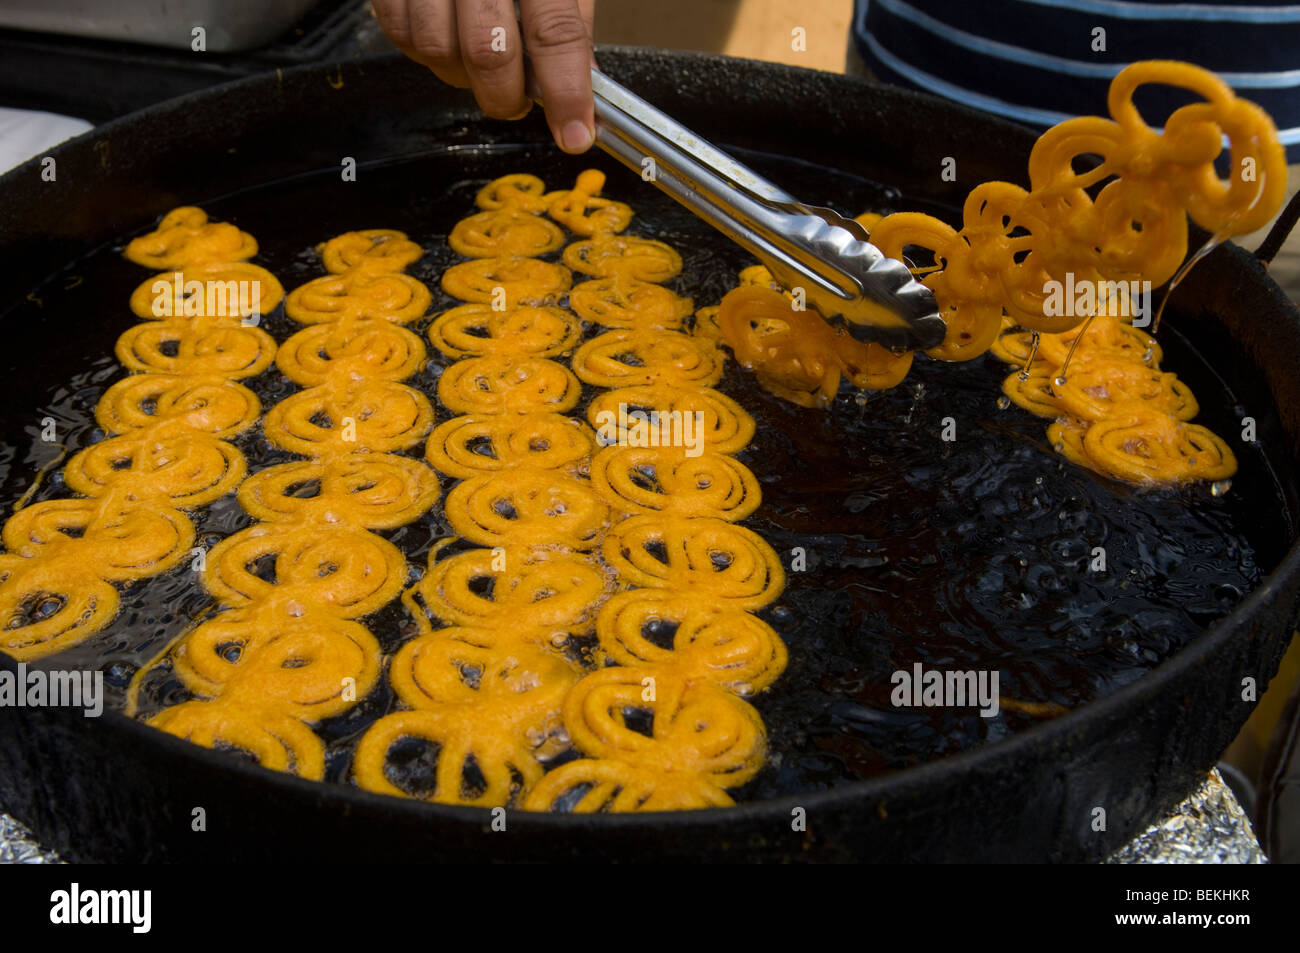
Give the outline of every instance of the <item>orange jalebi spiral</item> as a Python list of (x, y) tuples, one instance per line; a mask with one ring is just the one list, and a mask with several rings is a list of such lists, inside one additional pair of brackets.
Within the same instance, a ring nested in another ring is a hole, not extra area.
[[(585, 677), (569, 694), (564, 707), (564, 722), (577, 747), (593, 757), (572, 762), (544, 777), (525, 798), (525, 808), (550, 811), (560, 805), (577, 812), (687, 809), (731, 804), (723, 788), (740, 785), (754, 776), (764, 761), (766, 738), (761, 718), (750, 705), (720, 687), (683, 677), (676, 668), (642, 665), (608, 668)], [(649, 737), (626, 725), (627, 711), (647, 711), (652, 726)]]
[(537, 256), (556, 250), (563, 244), (563, 232), (554, 224), (538, 216), (514, 208), (504, 208), (479, 213), (459, 222), (449, 237), (449, 243), (454, 251), (467, 257), (484, 258), (503, 256)]
[(568, 291), (572, 283), (571, 273), (564, 266), (526, 257), (497, 256), (476, 259), (453, 266), (444, 272), (441, 283), (445, 293), (465, 301), (494, 304), (498, 298), (503, 307), (552, 304)]
[(486, 473), (520, 468), (575, 471), (585, 465), (592, 452), (594, 439), (591, 433), (579, 422), (556, 413), (538, 412), (512, 415), (474, 414), (455, 417), (436, 428), (427, 445), (427, 459), (436, 470), (456, 478), (466, 478)]
[(140, 284), (130, 298), (131, 311), (143, 319), (165, 319), (186, 317), (243, 319), (271, 312), (284, 296), (284, 290), (277, 278), (265, 269), (244, 261), (206, 260), (189, 262), (181, 270), (156, 275)]
[[(783, 672), (787, 661), (786, 647), (771, 627), (753, 615), (706, 599), (693, 600), (664, 589), (636, 589), (612, 596), (598, 614), (596, 630), (605, 659), (620, 665), (653, 665), (676, 667), (693, 678), (706, 679), (739, 694), (748, 695), (764, 690)], [(654, 637), (662, 638), (671, 630), (671, 648), (664, 648)]]
[(403, 232), (386, 229), (370, 229), (346, 233), (329, 240), (318, 247), (325, 268), (331, 273), (355, 277), (401, 272), (420, 258), (424, 252), (419, 245), (409, 240)]
[(431, 342), (445, 355), (457, 359), (476, 356), (501, 355), (552, 357), (572, 350), (581, 336), (579, 324), (568, 312), (556, 307), (519, 306), (505, 310), (494, 310), (486, 304), (472, 303), (453, 308), (441, 314), (430, 326), (428, 333)]
[(605, 174), (597, 170), (590, 169), (578, 174), (573, 190), (551, 193), (547, 210), (550, 217), (563, 225), (576, 235), (589, 237), (604, 234), (611, 235), (621, 231), (630, 223), (634, 213), (630, 206), (623, 203), (599, 197), (605, 185)]
[(353, 706), (347, 695), (364, 698), (379, 680), (381, 652), (373, 636), (361, 624), (327, 613), (309, 611), (284, 603), (266, 602), (226, 612), (196, 628), (173, 652), (173, 671), (190, 691), (203, 698), (221, 697), (228, 702), (245, 702), (252, 710), (278, 709), (308, 722), (343, 713)]
[(117, 614), (120, 599), (113, 584), (144, 579), (170, 571), (189, 558), (195, 542), (195, 527), (184, 511), (209, 504), (235, 490), (247, 471), (245, 457), (229, 440), (254, 425), (261, 406), (252, 391), (234, 381), (262, 373), (275, 357), (275, 341), (255, 324), (280, 301), (284, 291), (273, 275), (246, 260), (258, 252), (255, 240), (232, 224), (211, 222), (201, 209), (185, 206), (167, 213), (154, 231), (129, 242), (125, 257), (162, 273), (140, 285), (131, 297), (131, 310), (144, 321), (120, 335), (115, 352), (131, 375), (110, 386), (96, 406), (96, 420), (109, 436), (75, 454), (63, 472), (68, 486), (82, 498), (40, 501), (18, 509), (4, 525), (3, 538), (8, 554), (0, 557), (0, 610), (4, 623), (0, 647), (21, 660), (36, 659), (70, 647), (103, 630)]
[(152, 726), (206, 748), (220, 746), (249, 754), (266, 768), (294, 773), (307, 778), (319, 779), (324, 775), (325, 760), (323, 743), (305, 723), (287, 712), (279, 705), (261, 708), (243, 699), (227, 700), (219, 695), (213, 702), (191, 701), (166, 709), (149, 720)]
[(570, 305), (578, 316), (588, 321), (612, 328), (679, 330), (685, 318), (691, 314), (693, 306), (691, 299), (681, 297), (657, 284), (620, 274), (609, 277), (589, 280), (574, 287), (570, 293)]
[(403, 325), (413, 322), (426, 313), (432, 299), (428, 288), (412, 277), (400, 273), (362, 270), (328, 275), (309, 282), (290, 292), (286, 300), (286, 315), (301, 324), (333, 323), (349, 317), (380, 319)]
[(806, 407), (825, 406), (836, 396), (842, 376), (861, 388), (882, 389), (894, 386), (905, 376), (912, 362), (911, 351), (896, 355), (877, 344), (858, 342), (841, 329), (834, 329), (813, 312), (792, 309), (791, 301), (779, 292), (763, 286), (752, 285), (735, 288), (725, 296), (716, 317), (722, 341), (729, 345), (740, 365), (754, 370), (765, 387), (777, 395)]
[[(553, 549), (513, 550), (504, 548), (496, 550), (472, 550), (439, 560), (431, 559), (429, 569), (405, 597), (420, 625), (428, 630), (428, 616), (450, 625), (512, 631), (516, 637), (549, 642), (563, 635), (590, 632), (596, 609), (611, 589), (611, 576), (592, 556)], [(423, 609), (415, 608), (417, 598)]]
[(459, 361), (445, 370), (439, 379), (436, 396), (449, 410), (467, 414), (529, 414), (539, 412), (565, 412), (576, 406), (581, 394), (581, 384), (569, 369), (552, 360), (508, 355), (493, 355)]
[[(506, 652), (449, 637), (449, 629), (408, 642), (394, 657), (389, 675), (400, 700), (413, 710), (386, 717), (365, 735), (354, 760), (353, 775), (364, 788), (394, 794), (422, 795), (390, 780), (387, 768), (387, 752), (399, 738), (421, 739), (441, 745), (432, 791), (422, 794), (432, 801), (498, 806), (512, 797), (515, 772), (528, 784), (542, 777), (541, 761), (564, 745), (552, 741), (562, 728), (561, 710), (566, 693), (577, 678), (577, 670), (554, 653), (520, 643)], [(469, 771), (470, 758), (482, 779), (480, 791)]]
[(257, 254), (257, 244), (254, 238), (231, 224), (210, 222), (206, 213), (197, 207), (187, 206), (174, 209), (166, 214), (153, 232), (132, 240), (125, 249), (125, 255), (129, 260), (157, 271), (218, 263), (242, 262)]
[(690, 517), (709, 516), (735, 522), (746, 518), (756, 510), (762, 498), (757, 479), (747, 467), (730, 457), (715, 451), (704, 451), (694, 454), (682, 447), (641, 448), (626, 446), (610, 446), (600, 451), (592, 461), (591, 480), (598, 493), (610, 506), (629, 515), (659, 513)]
[(607, 524), (609, 507), (585, 480), (550, 470), (511, 469), (465, 479), (447, 495), (445, 508), (448, 521), (461, 538), (484, 546), (525, 545), (547, 545), (575, 551), (588, 551), (597, 545)]
[(584, 382), (601, 387), (625, 387), (662, 384), (708, 387), (717, 382), (723, 373), (722, 355), (717, 348), (681, 333), (651, 329), (609, 331), (597, 336), (579, 347), (573, 358), (574, 373)]
[(513, 208), (535, 214), (545, 214), (556, 193), (546, 193), (543, 181), (538, 177), (528, 174), (517, 173), (504, 176), (493, 181), (479, 190), (476, 196), (476, 203), (479, 208), (486, 210)]
[(677, 252), (664, 243), (647, 239), (617, 236), (601, 233), (594, 238), (567, 246), (563, 255), (564, 263), (575, 271), (598, 278), (610, 277), (617, 274), (626, 278), (649, 282), (662, 282), (674, 277), (681, 271), (682, 261)]
[(745, 448), (755, 435), (754, 419), (731, 398), (713, 389), (660, 384), (624, 387), (596, 395), (588, 406), (588, 421), (595, 428), (602, 443), (641, 447), (656, 446), (654, 421), (683, 420), (689, 414), (696, 422), (697, 432), (703, 435), (703, 446), (719, 453), (734, 454)]

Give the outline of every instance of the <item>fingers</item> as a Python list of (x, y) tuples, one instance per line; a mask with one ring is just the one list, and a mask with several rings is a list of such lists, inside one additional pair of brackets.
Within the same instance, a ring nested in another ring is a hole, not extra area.
[(577, 0), (520, 0), (524, 36), (552, 135), (564, 151), (577, 154), (586, 151), (594, 141), (594, 113), (591, 88), (592, 43), (589, 22), (585, 20)]
[[(588, 34), (594, 44), (595, 31), (594, 30), (594, 17), (596, 0), (578, 0), (578, 5), (580, 14), (587, 28)], [(594, 68), (598, 65), (595, 59), (593, 49), (593, 54), (590, 65)]]
[(524, 91), (524, 72), (523, 49), (513, 3), (508, 0), (458, 0), (456, 10), (463, 63), (476, 99), (485, 113), (495, 118), (509, 119), (520, 118), (529, 110), (531, 103)]
[(468, 88), (471, 82), (461, 64), (461, 54), (457, 35), (454, 0), (371, 0), (373, 10), (381, 28), (395, 46), (408, 57), (431, 69), (444, 82), (460, 88)]
[(406, 0), (371, 0), (371, 4), (376, 20), (385, 34), (394, 45), (404, 52), (411, 48), (410, 42), (408, 13)]
[(408, 34), (411, 46), (410, 56), (428, 67), (444, 82), (460, 88), (468, 88), (472, 84), (463, 63), (457, 28), (457, 12), (454, 0), (401, 0), (408, 12)]
[(567, 152), (582, 153), (594, 143), (594, 116), (589, 70), (594, 64), (591, 39), (595, 0), (520, 0), (522, 35), (511, 0), (371, 0), (380, 27), (403, 53), (431, 69), (443, 81), (460, 88), (471, 88), (482, 110), (494, 118), (519, 118), (527, 112), (532, 102), (525, 90), (524, 49), (529, 51), (537, 90), (545, 104), (547, 122), (558, 145)]

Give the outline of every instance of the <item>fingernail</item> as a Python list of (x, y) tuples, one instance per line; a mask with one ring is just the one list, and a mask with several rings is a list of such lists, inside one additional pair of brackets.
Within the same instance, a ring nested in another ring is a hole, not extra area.
[(593, 144), (593, 136), (591, 130), (582, 122), (578, 120), (571, 120), (563, 127), (561, 137), (562, 144), (565, 150), (573, 152), (583, 152)]

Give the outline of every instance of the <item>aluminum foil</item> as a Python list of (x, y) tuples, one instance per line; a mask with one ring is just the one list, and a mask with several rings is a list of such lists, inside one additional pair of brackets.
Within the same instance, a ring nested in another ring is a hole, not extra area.
[(0, 810), (0, 863), (9, 864), (44, 864), (63, 863), (54, 852), (45, 850), (38, 844), (29, 830), (16, 820)]
[[(1235, 796), (1215, 769), (1200, 788), (1179, 805), (1168, 817), (1153, 825), (1108, 859), (1106, 863), (1125, 864), (1196, 863), (1256, 864), (1267, 863), (1248, 819)], [(10, 816), (0, 811), (0, 863), (62, 863), (56, 854), (41, 847), (26, 828)]]
[(1168, 817), (1152, 826), (1107, 859), (1106, 863), (1129, 864), (1260, 864), (1269, 862), (1256, 838), (1250, 822), (1235, 796), (1217, 770), (1212, 770), (1202, 786), (1174, 809)]

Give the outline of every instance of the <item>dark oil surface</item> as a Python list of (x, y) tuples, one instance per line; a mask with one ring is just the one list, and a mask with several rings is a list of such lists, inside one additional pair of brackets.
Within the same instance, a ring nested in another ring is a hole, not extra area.
[[(927, 668), (998, 671), (1002, 696), (1075, 708), (1138, 679), (1235, 606), (1279, 560), (1294, 535), (1276, 479), (1259, 449), (1238, 440), (1243, 407), (1180, 330), (1176, 312), (1159, 332), (1167, 367), (1189, 382), (1204, 408), (1199, 418), (1231, 442), (1241, 466), (1229, 492), (1216, 499), (1205, 485), (1177, 491), (1133, 489), (1074, 468), (1050, 450), (1042, 420), (996, 403), (1006, 368), (990, 356), (953, 366), (919, 356), (902, 386), (868, 396), (846, 389), (828, 412), (801, 409), (770, 396), (732, 361), (720, 386), (757, 418), (757, 436), (739, 457), (761, 480), (764, 504), (746, 524), (766, 538), (789, 568), (796, 547), (806, 552), (806, 572), (790, 572), (787, 593), (762, 613), (789, 645), (789, 668), (771, 689), (754, 699), (769, 731), (771, 758), (761, 774), (737, 794), (742, 800), (810, 790), (899, 769), (985, 743), (1032, 726), (1036, 718), (1004, 707), (995, 718), (981, 718), (975, 709), (897, 708), (890, 703), (891, 674), (919, 662)], [(664, 240), (680, 250), (686, 267), (670, 286), (703, 306), (717, 303), (750, 258), (633, 174), (600, 155), (578, 160), (530, 147), (450, 150), (399, 163), (362, 166), (354, 183), (333, 172), (301, 177), (224, 198), (191, 197), (217, 220), (232, 221), (259, 239), (258, 263), (272, 270), (288, 290), (323, 274), (315, 244), (353, 228), (400, 228), (427, 250), (409, 272), (431, 287), (434, 313), (455, 303), (437, 287), (440, 273), (456, 260), (445, 238), (484, 182), (510, 171), (542, 175), (549, 188), (568, 188), (579, 170), (596, 164), (609, 174), (606, 195), (630, 202), (638, 213), (628, 232)], [(92, 412), (104, 389), (125, 374), (111, 354), (117, 336), (137, 321), (126, 306), (131, 290), (150, 273), (120, 257), (126, 235), (57, 274), (1, 320), (24, 323), (48, 353), (0, 355), (12, 375), (46, 369), (29, 403), (0, 410), (0, 504), (6, 517), (42, 468), (47, 471), (33, 500), (69, 496), (59, 470), (73, 452), (102, 438)], [(127, 587), (118, 619), (104, 632), (40, 665), (103, 668), (112, 704), (121, 706), (132, 675), (215, 607), (186, 563), (171, 573)], [(798, 196), (848, 212), (928, 209), (878, 185), (791, 161), (749, 155), (755, 165)], [(318, 726), (329, 750), (328, 778), (345, 780), (353, 746), (368, 725), (393, 706), (391, 691), (383, 684), (352, 711)], [(416, 523), (384, 535), (406, 552), (413, 582), (424, 569), (430, 544), (450, 534), (439, 507)], [(204, 547), (252, 523), (231, 496), (193, 514)], [(397, 602), (364, 620), (389, 654), (415, 631), (405, 609)], [(145, 715), (189, 696), (165, 670), (145, 680), (140, 709)], [(236, 440), (253, 470), (298, 457), (272, 449), (256, 427)], [(267, 408), (296, 390), (274, 367), (248, 383)], [(440, 421), (451, 415), (434, 398), (437, 376), (449, 361), (430, 347), (430, 365), (412, 383), (434, 399)], [(297, 329), (279, 306), (262, 325), (280, 342)], [(41, 442), (42, 420), (55, 419), (58, 442)], [(1091, 572), (1092, 550), (1104, 546), (1107, 571)], [(940, 439), (947, 417), (953, 418), (955, 440)]]

